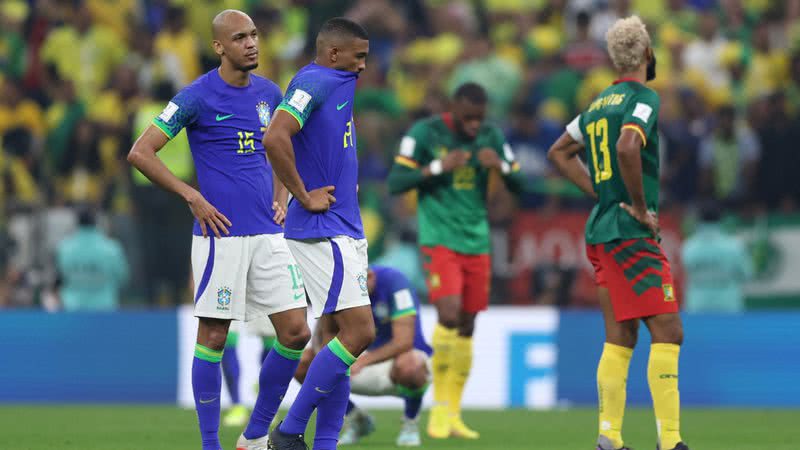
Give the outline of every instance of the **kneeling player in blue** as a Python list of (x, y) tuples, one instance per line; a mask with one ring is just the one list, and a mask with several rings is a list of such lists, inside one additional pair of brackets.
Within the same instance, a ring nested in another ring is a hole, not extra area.
[[(401, 272), (385, 266), (372, 266), (368, 272), (367, 284), (376, 330), (376, 340), (351, 367), (351, 393), (370, 396), (394, 395), (403, 398), (405, 405), (403, 424), (396, 441), (398, 446), (419, 446), (421, 442), (417, 422), (422, 400), (430, 381), (430, 358), (432, 351), (422, 332), (419, 314), (419, 302), (409, 281)], [(339, 441), (340, 446), (354, 443), (374, 430), (374, 420), (349, 400), (344, 426)], [(295, 378), (302, 383), (307, 369), (316, 353), (323, 345), (318, 328), (311, 348), (305, 350)]]

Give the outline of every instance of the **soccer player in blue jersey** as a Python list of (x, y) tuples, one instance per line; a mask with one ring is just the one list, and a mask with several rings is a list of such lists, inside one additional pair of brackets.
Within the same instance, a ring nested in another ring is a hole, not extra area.
[(301, 69), (292, 80), (264, 138), (263, 143), (275, 173), (293, 196), (286, 213), (285, 236), (302, 274), (315, 315), (319, 318), (324, 340), (330, 343), (314, 357), (304, 384), (284, 421), (270, 433), (270, 448), (276, 450), (306, 449), (303, 434), (313, 410), (318, 409), (314, 450), (335, 450), (350, 391), (349, 372), (358, 355), (372, 343), (375, 332), (367, 289), (367, 243), (364, 236), (357, 196), (358, 167), (353, 109), (354, 95), (358, 74), (364, 69), (369, 47), (368, 35), (361, 26), (343, 17), (327, 20), (317, 35), (315, 61)]
[[(275, 200), (272, 173), (261, 144), (261, 138), (281, 97), (280, 89), (272, 82), (252, 74), (258, 59), (258, 32), (251, 19), (241, 11), (225, 10), (213, 20), (213, 47), (222, 60), (220, 66), (197, 79), (178, 93), (135, 143), (127, 159), (152, 181), (184, 198), (196, 220), (192, 248), (192, 265), (195, 284), (195, 315), (200, 318), (192, 370), (192, 384), (204, 450), (220, 450), (219, 435), (221, 383), (220, 362), (231, 320), (249, 320), (269, 316), (279, 339), (261, 367), (259, 394), (249, 423), (237, 445), (237, 449), (250, 450), (266, 448), (268, 428), (298, 364), (303, 349), (310, 338), (310, 331), (306, 322), (304, 288), (296, 263), (282, 235), (283, 214)], [(199, 192), (173, 175), (155, 154), (184, 127), (187, 132), (200, 188)]]
[[(417, 419), (430, 379), (430, 357), (433, 351), (423, 335), (419, 313), (419, 302), (409, 280), (398, 270), (388, 267), (374, 265), (368, 272), (368, 289), (376, 330), (376, 340), (351, 368), (351, 391), (356, 394), (371, 396), (395, 395), (404, 399), (405, 406), (402, 428), (395, 442), (399, 446), (421, 446)], [(354, 443), (374, 430), (374, 423), (371, 417), (349, 401), (339, 445)], [(322, 345), (318, 327), (314, 335), (312, 347), (305, 350), (295, 378), (302, 383), (311, 360)]]

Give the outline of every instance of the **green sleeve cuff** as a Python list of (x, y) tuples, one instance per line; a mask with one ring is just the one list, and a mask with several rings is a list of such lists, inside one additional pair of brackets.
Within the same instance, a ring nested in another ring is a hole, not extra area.
[(166, 125), (156, 119), (155, 119), (151, 122), (160, 130), (170, 139), (174, 138), (174, 136)]
[(411, 308), (409, 309), (401, 310), (396, 312), (391, 316), (391, 320), (393, 320), (404, 317), (409, 316), (413, 316), (417, 315), (417, 312), (415, 308)]
[(286, 112), (296, 119), (302, 129), (303, 125), (304, 127), (304, 121), (300, 115), (295, 111), (294, 110), (284, 106), (285, 105), (279, 105), (276, 109), (276, 111), (281, 110)]

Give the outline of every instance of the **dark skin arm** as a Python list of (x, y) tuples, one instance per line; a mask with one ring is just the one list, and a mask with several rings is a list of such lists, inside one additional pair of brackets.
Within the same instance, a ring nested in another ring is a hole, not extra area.
[(301, 127), (297, 120), (288, 113), (279, 109), (274, 116), (273, 120), (263, 138), (262, 143), (277, 178), (303, 207), (312, 212), (326, 212), (336, 200), (332, 194), (335, 186), (325, 186), (308, 192), (296, 168), (295, 155), (291, 138), (300, 131)]
[(351, 376), (355, 376), (360, 370), (367, 366), (379, 363), (396, 357), (412, 349), (413, 345), (415, 330), (415, 315), (409, 315), (392, 320), (392, 339), (387, 343), (374, 350), (364, 353), (351, 367)]
[(288, 196), (289, 192), (283, 184), (273, 170), (272, 174), (273, 178), (273, 211), (275, 212), (274, 221), (280, 225), (284, 225), (287, 209)]
[(155, 126), (150, 125), (142, 134), (133, 145), (127, 157), (128, 162), (135, 167), (150, 180), (161, 187), (182, 197), (187, 203), (193, 215), (198, 221), (204, 237), (208, 235), (206, 228), (210, 228), (217, 237), (230, 234), (227, 228), (232, 225), (230, 221), (212, 205), (195, 189), (174, 175), (160, 159), (156, 154), (169, 140), (167, 136)]
[(577, 186), (582, 191), (592, 198), (597, 199), (597, 194), (595, 193), (589, 171), (580, 159), (578, 154), (585, 148), (582, 144), (576, 141), (565, 131), (554, 144), (550, 148), (547, 155), (548, 159), (556, 168), (559, 172)]
[(643, 142), (639, 133), (630, 129), (623, 129), (616, 145), (619, 169), (625, 185), (631, 199), (631, 205), (620, 203), (621, 207), (638, 221), (649, 228), (654, 237), (658, 235), (658, 224), (656, 216), (647, 210), (643, 182), (641, 155)]

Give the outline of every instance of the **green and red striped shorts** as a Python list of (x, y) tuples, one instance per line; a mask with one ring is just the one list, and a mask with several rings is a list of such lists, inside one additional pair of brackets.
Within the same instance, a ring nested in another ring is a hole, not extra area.
[(596, 285), (608, 288), (615, 317), (618, 322), (633, 319), (662, 314), (678, 312), (679, 306), (675, 296), (672, 277), (669, 263), (661, 247), (655, 240), (648, 238), (618, 240), (606, 243), (587, 245), (587, 255), (595, 270)]

